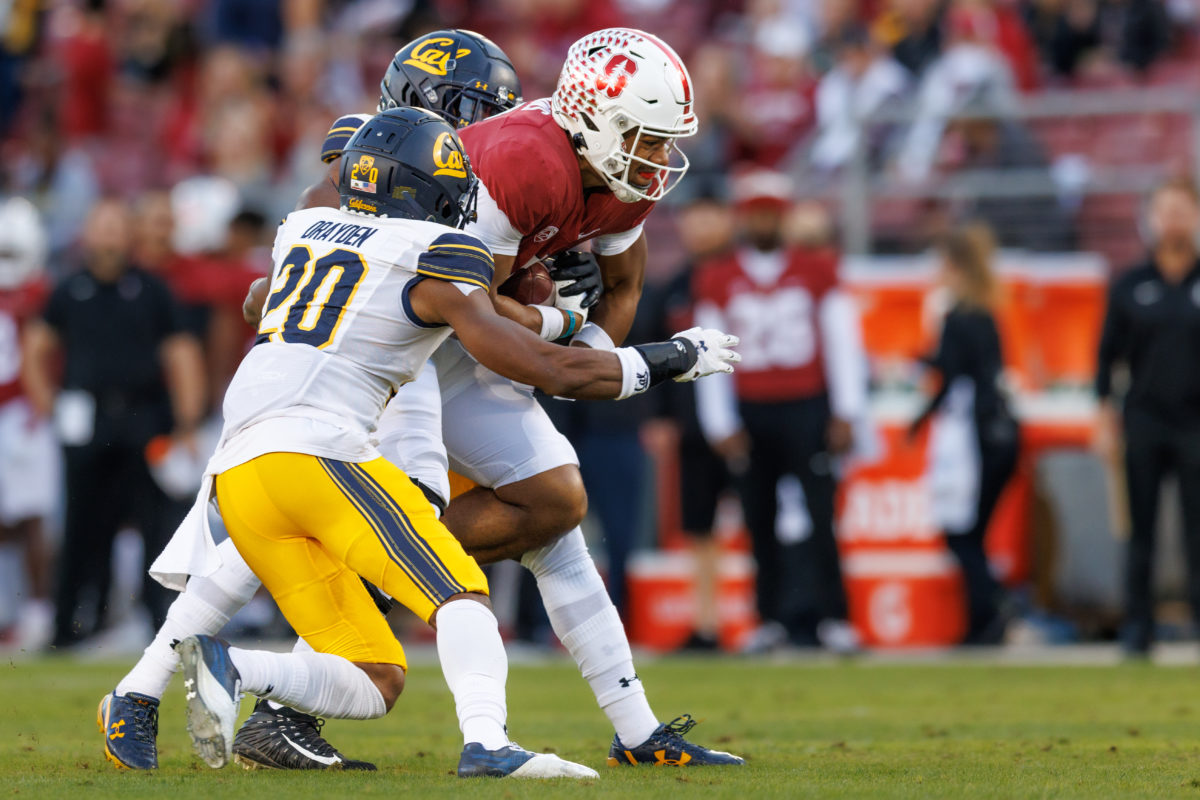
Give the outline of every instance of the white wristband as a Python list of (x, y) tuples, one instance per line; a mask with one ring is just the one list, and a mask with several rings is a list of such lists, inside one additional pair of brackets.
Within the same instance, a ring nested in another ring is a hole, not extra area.
[(592, 322), (587, 322), (573, 339), (571, 343), (580, 342), (594, 349), (611, 351), (616, 349), (616, 345), (603, 328)]
[(549, 341), (555, 341), (562, 336), (565, 325), (564, 313), (557, 308), (539, 305), (533, 305), (532, 307), (540, 313), (542, 318), (541, 329), (539, 334), (540, 338)]
[(621, 347), (611, 351), (620, 359), (622, 370), (622, 386), (621, 393), (616, 399), (621, 400), (646, 391), (650, 384), (650, 369), (644, 357), (635, 349), (631, 347)]

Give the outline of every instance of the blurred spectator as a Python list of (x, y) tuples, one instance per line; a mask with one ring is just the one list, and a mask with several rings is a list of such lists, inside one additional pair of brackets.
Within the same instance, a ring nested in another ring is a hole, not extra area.
[[(719, 623), (717, 597), (720, 549), (713, 530), (717, 507), (722, 495), (733, 487), (733, 480), (723, 459), (710, 446), (704, 436), (697, 415), (694, 385), (671, 383), (657, 392), (658, 416), (673, 427), (667, 436), (678, 452), (681, 520), (682, 530), (691, 538), (695, 570), (696, 611), (694, 630), (683, 648), (694, 650), (715, 650), (718, 646)], [(653, 340), (665, 340), (675, 333), (695, 326), (693, 285), (699, 264), (718, 257), (729, 249), (733, 240), (733, 222), (729, 207), (718, 195), (709, 194), (697, 198), (677, 211), (678, 230), (687, 260), (670, 280), (662, 285), (648, 287), (641, 303), (657, 323), (657, 329), (648, 337)]]
[(943, 165), (952, 169), (956, 177), (965, 181), (976, 180), (981, 187), (987, 184), (987, 174), (1016, 175), (1023, 171), (1028, 187), (1024, 192), (1001, 193), (969, 192), (955, 210), (957, 219), (978, 219), (989, 223), (1002, 246), (1038, 251), (1062, 251), (1075, 247), (1074, 227), (1069, 212), (1059, 203), (1057, 189), (1049, 173), (1049, 164), (1043, 148), (1026, 125), (1015, 118), (1000, 118), (998, 107), (989, 107), (985, 94), (971, 100), (949, 127), (948, 149), (952, 155)]
[[(204, 384), (198, 344), (182, 331), (178, 306), (163, 283), (130, 263), (130, 214), (122, 203), (110, 199), (99, 202), (89, 216), (82, 240), (82, 270), (59, 282), (50, 296), (41, 319), (29, 323), (24, 350), (24, 383), (34, 410), (44, 418), (53, 414), (57, 433), (64, 447), (67, 506), (57, 588), (55, 645), (70, 646), (106, 624), (112, 542), (122, 524), (135, 519), (149, 558), (160, 550), (182, 517), (187, 506), (171, 502), (151, 480), (143, 450), (152, 437), (169, 432), (186, 441), (203, 416)], [(162, 623), (170, 597), (145, 575), (142, 594), (157, 627)], [(90, 594), (96, 610), (92, 620), (80, 616), (82, 601)], [(56, 391), (53, 364), (59, 353), (63, 362), (61, 391)]]
[(874, 32), (880, 41), (890, 47), (896, 60), (916, 76), (921, 76), (927, 67), (940, 56), (942, 48), (941, 18), (946, 0), (891, 0), (886, 9), (875, 22)]
[(866, 148), (869, 165), (880, 163), (887, 136), (892, 126), (886, 123), (869, 123), (870, 117), (882, 109), (898, 106), (909, 86), (909, 74), (876, 44), (863, 27), (848, 27), (837, 39), (834, 47), (835, 67), (822, 78), (816, 94), (817, 136), (808, 156), (813, 167), (821, 171), (832, 172), (838, 170), (851, 159), (868, 124)]
[(1030, 91), (1039, 85), (1037, 51), (1022, 17), (1010, 4), (993, 0), (954, 0), (946, 18), (946, 49), (950, 50), (962, 44), (972, 44), (992, 49), (1005, 58), (1014, 77), (1015, 86), (1022, 91)]
[(734, 158), (769, 167), (777, 166), (812, 128), (815, 120), (814, 101), (816, 82), (806, 58), (810, 35), (796, 25), (782, 24), (776, 26), (760, 28), (756, 33), (750, 55), (749, 78), (737, 96), (737, 113), (732, 117), (737, 135)]
[(34, 0), (5, 3), (4, 11), (0, 13), (0, 139), (6, 136), (17, 115), (24, 92), (22, 71), (34, 50), (38, 40), (39, 26), (39, 3)]
[(25, 552), (26, 578), (16, 633), (17, 646), (32, 652), (43, 649), (53, 632), (53, 607), (50, 602), (51, 553), (44, 526), (54, 516), (60, 500), (57, 450), (50, 424), (36, 416), (21, 386), (21, 335), (28, 321), (38, 315), (47, 292), (44, 270), (47, 247), (46, 237), (35, 207), (19, 197), (0, 202), (0, 542), (16, 542)]
[(57, 9), (55, 23), (51, 28), (54, 38), (55, 62), (62, 69), (61, 84), (56, 92), (58, 118), (62, 133), (69, 142), (100, 135), (108, 130), (110, 87), (114, 75), (115, 65), (105, 12), (106, 0), (88, 0), (81, 5), (65, 4)]
[[(706, 438), (738, 474), (740, 496), (758, 567), (756, 597), (762, 628), (751, 638), (750, 649), (770, 649), (789, 638), (797, 644), (823, 644), (837, 650), (857, 648), (857, 636), (847, 622), (847, 605), (833, 528), (836, 483), (834, 458), (853, 447), (852, 423), (866, 415), (866, 365), (854, 306), (838, 287), (838, 255), (826, 246), (814, 249), (785, 247), (782, 222), (792, 194), (789, 180), (776, 172), (752, 171), (734, 183), (741, 247), (732, 255), (707, 263), (695, 277), (696, 323), (739, 335), (742, 362), (733, 376), (716, 376), (696, 384), (698, 414)], [(777, 536), (777, 486), (786, 474), (799, 478), (811, 522), (810, 532), (801, 541), (783, 544)]]
[[(1173, 472), (1179, 480), (1183, 517), (1183, 535), (1188, 577), (1188, 596), (1194, 620), (1200, 620), (1200, 369), (1200, 271), (1197, 238), (1200, 234), (1200, 197), (1194, 184), (1184, 178), (1163, 183), (1150, 198), (1148, 216), (1151, 251), (1145, 261), (1117, 278), (1111, 285), (1098, 358), (1096, 390), (1101, 402), (1096, 443), (1101, 454), (1112, 463), (1119, 459), (1119, 445), (1124, 433), (1124, 468), (1131, 522), (1126, 578), (1126, 625), (1122, 642), (1130, 654), (1146, 655), (1154, 639), (1154, 612), (1152, 570), (1161, 486), (1165, 477)], [(1114, 401), (1114, 369), (1118, 364), (1128, 367), (1129, 380), (1120, 417)]]
[(985, 107), (994, 113), (1008, 115), (1015, 109), (1016, 97), (1012, 72), (1005, 58), (992, 45), (965, 37), (934, 59), (922, 77), (918, 91), (913, 122), (897, 162), (901, 174), (907, 179), (917, 181), (927, 179), (933, 167), (947, 122), (966, 107)]
[(37, 206), (47, 224), (50, 251), (48, 264), (53, 268), (77, 240), (85, 218), (101, 192), (92, 157), (81, 146), (69, 144), (63, 136), (58, 121), (50, 111), (37, 116), (31, 129), (14, 155), (5, 159), (12, 190), (30, 200)]
[(971, 225), (954, 230), (941, 241), (939, 282), (951, 303), (943, 321), (937, 350), (926, 360), (941, 376), (941, 386), (909, 429), (913, 437), (928, 420), (934, 419), (929, 441), (929, 479), (934, 517), (962, 571), (966, 591), (968, 622), (964, 644), (997, 644), (1003, 640), (1005, 621), (1001, 613), (1002, 588), (990, 571), (983, 542), (994, 509), (1015, 468), (1019, 443), (1018, 429), (1000, 385), (1003, 365), (1000, 341), (995, 321), (996, 283), (992, 267), (994, 244), (990, 231), (984, 225)]
[(1161, 0), (1113, 0), (1107, 3), (1096, 0), (1039, 0), (1027, 4), (1024, 14), (1043, 57), (1056, 73), (1071, 77), (1079, 72), (1109, 69), (1119, 63), (1143, 73), (1167, 48), (1172, 40), (1167, 5)]

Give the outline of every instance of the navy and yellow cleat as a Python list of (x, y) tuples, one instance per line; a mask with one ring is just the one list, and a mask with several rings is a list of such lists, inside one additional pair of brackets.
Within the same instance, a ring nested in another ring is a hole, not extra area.
[(376, 771), (376, 765), (370, 762), (348, 759), (331, 745), (320, 733), (325, 721), (287, 707), (274, 708), (265, 700), (259, 700), (252, 714), (238, 731), (233, 741), (233, 760), (248, 769), (314, 770), (319, 769)]
[(698, 723), (689, 715), (685, 714), (668, 723), (661, 724), (646, 741), (635, 747), (627, 747), (615, 735), (607, 761), (609, 766), (650, 764), (657, 766), (709, 766), (744, 765), (744, 759), (726, 752), (713, 750), (687, 741), (682, 737)]
[(241, 692), (240, 676), (229, 655), (229, 644), (222, 639), (205, 635), (185, 637), (176, 647), (181, 659), (184, 681), (188, 731), (192, 739), (195, 752), (212, 768), (223, 768), (232, 759), (232, 744)]
[(156, 740), (158, 729), (158, 714), (159, 700), (148, 696), (135, 693), (119, 695), (114, 692), (104, 696), (100, 702), (97, 715), (97, 724), (104, 737), (105, 757), (119, 769), (149, 770), (158, 768)]
[(524, 749), (514, 743), (495, 750), (487, 750), (481, 743), (473, 742), (466, 745), (461, 754), (456, 774), (461, 778), (488, 777), (503, 777), (536, 779), (557, 778), (597, 778), (599, 773), (588, 767), (565, 760), (553, 754), (535, 753)]

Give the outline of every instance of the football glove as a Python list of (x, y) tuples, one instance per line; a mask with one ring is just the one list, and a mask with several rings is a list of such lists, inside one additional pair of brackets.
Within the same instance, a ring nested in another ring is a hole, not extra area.
[(671, 340), (685, 340), (695, 348), (697, 355), (696, 363), (687, 371), (672, 378), (677, 382), (689, 382), (714, 373), (733, 373), (735, 363), (740, 362), (741, 356), (730, 348), (736, 347), (740, 341), (738, 337), (715, 329), (705, 329), (695, 327), (675, 334)]
[(590, 309), (598, 302), (603, 291), (602, 277), (599, 265), (592, 253), (581, 251), (565, 251), (554, 258), (550, 275), (557, 287), (558, 307), (568, 310), (583, 310)]

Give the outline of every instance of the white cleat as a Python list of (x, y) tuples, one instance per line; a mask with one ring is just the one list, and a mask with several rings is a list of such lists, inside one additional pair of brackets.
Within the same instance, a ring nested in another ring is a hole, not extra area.
[(241, 693), (240, 675), (229, 657), (229, 644), (212, 636), (192, 636), (184, 639), (176, 646), (183, 668), (188, 731), (191, 736), (195, 752), (212, 768), (222, 768), (232, 760), (232, 745)]
[(596, 771), (586, 766), (565, 760), (556, 755), (535, 753), (524, 749), (514, 743), (496, 750), (486, 750), (481, 743), (469, 743), (463, 749), (457, 771), (458, 777), (503, 777), (537, 779), (560, 778), (587, 779), (600, 777)]

